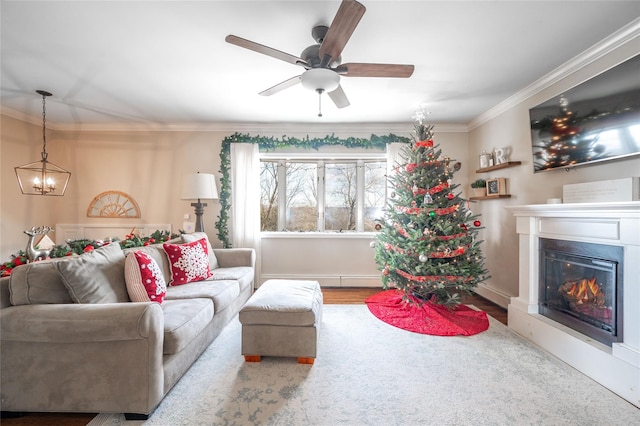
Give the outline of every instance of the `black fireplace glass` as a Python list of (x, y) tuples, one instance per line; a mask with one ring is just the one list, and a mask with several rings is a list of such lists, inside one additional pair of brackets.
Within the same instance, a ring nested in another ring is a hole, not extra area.
[(539, 310), (541, 314), (596, 340), (609, 345), (622, 339), (622, 271), (623, 247), (572, 241), (540, 239), (540, 263)]

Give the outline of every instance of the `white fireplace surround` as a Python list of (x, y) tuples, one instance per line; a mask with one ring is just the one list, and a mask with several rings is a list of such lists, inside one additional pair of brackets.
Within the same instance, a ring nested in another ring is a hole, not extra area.
[[(636, 406), (640, 407), (640, 202), (620, 203), (553, 204), (513, 206), (506, 207), (516, 218), (516, 229), (519, 236), (519, 297), (512, 297), (508, 309), (508, 327), (535, 343)], [(624, 247), (623, 294), (623, 340), (609, 347), (548, 318), (538, 314), (539, 252), (539, 238), (586, 242)]]

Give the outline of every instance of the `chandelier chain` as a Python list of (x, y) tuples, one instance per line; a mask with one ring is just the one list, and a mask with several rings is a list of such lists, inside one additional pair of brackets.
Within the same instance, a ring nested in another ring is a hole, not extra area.
[(46, 95), (42, 94), (42, 102), (43, 114), (42, 112), (43, 118), (43, 154), (47, 153), (46, 152)]

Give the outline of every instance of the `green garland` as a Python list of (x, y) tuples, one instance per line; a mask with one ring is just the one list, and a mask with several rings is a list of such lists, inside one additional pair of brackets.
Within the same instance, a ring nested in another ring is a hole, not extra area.
[(284, 136), (279, 139), (273, 137), (253, 136), (236, 133), (223, 139), (220, 155), (221, 162), (220, 171), (221, 175), (220, 182), (221, 187), (219, 197), (221, 208), (218, 220), (215, 225), (218, 231), (217, 235), (224, 248), (231, 248), (228, 232), (228, 213), (231, 207), (230, 200), (231, 183), (230, 178), (230, 143), (257, 143), (260, 149), (269, 150), (292, 147), (308, 149), (318, 149), (323, 146), (344, 146), (349, 148), (384, 149), (387, 144), (397, 142), (408, 143), (412, 141), (408, 138), (391, 134), (384, 136), (371, 135), (370, 139), (350, 137), (345, 139), (332, 135), (321, 138), (311, 138), (307, 136), (302, 139)]
[[(49, 254), (49, 258), (58, 258), (70, 256), (81, 255), (109, 243), (102, 240), (78, 239), (76, 240), (67, 240), (65, 245), (55, 245)], [(123, 249), (134, 247), (139, 247), (162, 243), (179, 236), (185, 232), (180, 229), (180, 234), (172, 233), (166, 230), (156, 230), (149, 236), (145, 237), (141, 237), (132, 233), (125, 236), (124, 240), (115, 239), (113, 242), (118, 242)], [(24, 250), (20, 250), (16, 254), (12, 255), (10, 260), (0, 264), (0, 277), (9, 276), (15, 267), (28, 263), (28, 260)]]

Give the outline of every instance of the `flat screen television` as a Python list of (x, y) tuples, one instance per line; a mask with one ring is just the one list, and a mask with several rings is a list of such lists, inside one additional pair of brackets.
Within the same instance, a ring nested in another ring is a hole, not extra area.
[(529, 110), (534, 172), (573, 168), (573, 167), (640, 155), (640, 54), (563, 93)]

